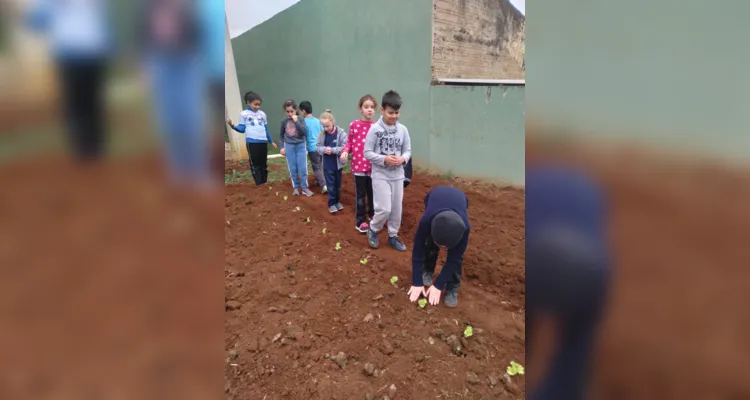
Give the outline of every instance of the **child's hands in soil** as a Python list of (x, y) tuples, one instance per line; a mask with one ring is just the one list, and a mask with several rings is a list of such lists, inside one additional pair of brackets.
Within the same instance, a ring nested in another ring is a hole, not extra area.
[(429, 304), (434, 306), (439, 304), (440, 301), (441, 291), (434, 286), (430, 286), (425, 292), (425, 297), (427, 297)]
[(285, 156), (286, 153), (284, 148), (283, 147), (280, 151), (280, 154), (283, 156)]
[(348, 157), (348, 153), (346, 152), (342, 152), (340, 157), (342, 161), (347, 161)]
[(407, 294), (408, 294), (410, 302), (414, 302), (418, 300), (421, 295), (425, 293), (424, 291), (424, 287), (420, 286), (411, 286)]

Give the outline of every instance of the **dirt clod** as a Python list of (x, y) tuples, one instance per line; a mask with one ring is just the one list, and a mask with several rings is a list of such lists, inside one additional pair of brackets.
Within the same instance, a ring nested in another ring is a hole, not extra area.
[(365, 363), (364, 366), (364, 371), (365, 375), (370, 376), (374, 375), (376, 368), (374, 364), (370, 363)]
[(241, 308), (242, 304), (238, 301), (232, 300), (228, 301), (227, 300), (225, 307), (226, 310), (236, 310), (240, 308)]
[(347, 361), (347, 357), (344, 352), (339, 352), (337, 355), (332, 358), (339, 366), (342, 369), (346, 367)]

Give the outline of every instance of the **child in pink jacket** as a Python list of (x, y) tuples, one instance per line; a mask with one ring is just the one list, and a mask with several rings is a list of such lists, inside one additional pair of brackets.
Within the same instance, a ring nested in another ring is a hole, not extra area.
[(348, 140), (341, 154), (341, 160), (347, 160), (350, 153), (352, 154), (351, 169), (354, 176), (356, 201), (355, 206), (355, 213), (356, 217), (355, 228), (361, 233), (366, 233), (369, 229), (368, 218), (372, 219), (374, 215), (373, 194), (372, 181), (370, 177), (372, 165), (364, 156), (364, 145), (368, 131), (375, 122), (374, 117), (377, 106), (377, 101), (374, 96), (367, 94), (359, 100), (359, 110), (363, 117), (350, 123)]

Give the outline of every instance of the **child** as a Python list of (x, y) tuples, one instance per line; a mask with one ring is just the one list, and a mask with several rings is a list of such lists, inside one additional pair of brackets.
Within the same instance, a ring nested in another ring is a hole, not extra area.
[(307, 129), (304, 121), (299, 119), (297, 113), (297, 104), (292, 100), (286, 100), (283, 105), (286, 116), (281, 122), (280, 131), (281, 142), (283, 146), (281, 150), (281, 155), (286, 157), (288, 167), (293, 185), (293, 192), (292, 194), (296, 196), (300, 194), (300, 189), (305, 196), (311, 197), (314, 194), (308, 189), (307, 154), (307, 149), (305, 139), (307, 133)]
[(335, 119), (330, 110), (327, 110), (319, 117), (323, 127), (323, 133), (319, 135), (316, 145), (318, 154), (322, 155), (323, 163), (323, 168), (328, 189), (328, 208), (330, 213), (336, 213), (344, 208), (340, 201), (340, 192), (342, 181), (342, 171), (346, 163), (345, 159), (340, 158), (339, 155), (347, 142), (347, 134), (341, 127), (336, 126)]
[(365, 140), (370, 129), (375, 122), (373, 118), (377, 107), (377, 102), (374, 96), (367, 94), (359, 100), (359, 108), (362, 118), (352, 122), (349, 127), (349, 137), (341, 155), (341, 159), (346, 161), (350, 152), (352, 154), (351, 169), (354, 177), (356, 201), (355, 206), (355, 229), (362, 233), (366, 233), (369, 229), (366, 217), (372, 219), (374, 215), (372, 180), (370, 176), (372, 168), (371, 163), (364, 157), (364, 150)]
[(306, 141), (307, 145), (308, 158), (311, 164), (315, 179), (317, 185), (322, 188), (321, 193), (325, 194), (327, 190), (322, 168), (322, 157), (316, 150), (316, 145), (318, 136), (323, 129), (319, 120), (312, 115), (313, 110), (310, 101), (302, 101), (299, 106), (306, 125), (307, 131)]
[(411, 156), (410, 136), (407, 128), (398, 122), (402, 101), (400, 95), (394, 91), (387, 91), (382, 98), (381, 118), (370, 129), (366, 137), (364, 152), (365, 158), (372, 163), (372, 180), (375, 214), (368, 231), (368, 244), (373, 248), (379, 248), (378, 233), (388, 222), (388, 244), (398, 251), (405, 251), (406, 247), (400, 240), (398, 236), (402, 215), (404, 168)]
[[(462, 191), (452, 186), (439, 186), (432, 189), (424, 198), (425, 210), (420, 220), (415, 235), (412, 256), (412, 286), (408, 293), (410, 300), (414, 303), (423, 292), (431, 305), (435, 305), (439, 303), (441, 293), (445, 290), (445, 304), (449, 307), (456, 307), (458, 303), (458, 290), (461, 282), (463, 258), (468, 244), (470, 229), (468, 217), (468, 198)], [(440, 273), (433, 285), (433, 276), (438, 259), (438, 255), (441, 248), (447, 250), (447, 257)], [(430, 287), (425, 291), (424, 286)]]
[(278, 147), (276, 143), (272, 140), (268, 127), (266, 114), (260, 110), (262, 104), (262, 100), (260, 96), (252, 91), (245, 93), (245, 101), (248, 107), (247, 109), (242, 111), (240, 115), (240, 120), (238, 125), (233, 125), (232, 120), (227, 118), (227, 123), (233, 130), (245, 134), (246, 138), (246, 146), (249, 157), (250, 170), (255, 181), (257, 187), (267, 183), (268, 172), (267, 163), (268, 148), (266, 143), (271, 143), (274, 148)]

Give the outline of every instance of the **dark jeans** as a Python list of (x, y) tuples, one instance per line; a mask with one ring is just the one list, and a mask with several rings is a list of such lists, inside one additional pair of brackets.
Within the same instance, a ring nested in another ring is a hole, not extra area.
[(257, 185), (266, 184), (268, 175), (267, 160), (268, 148), (267, 143), (246, 143), (246, 147), (249, 155), (250, 165), (250, 170)]
[(308, 158), (311, 164), (311, 168), (312, 168), (315, 179), (316, 184), (321, 187), (325, 185), (325, 179), (322, 166), (323, 160), (322, 156), (316, 152), (308, 152)]
[(367, 216), (372, 220), (374, 213), (373, 194), (372, 181), (370, 176), (360, 176), (354, 175), (356, 203), (355, 204), (356, 226), (358, 226), (366, 221)]
[(99, 159), (104, 153), (106, 144), (105, 123), (105, 87), (104, 82), (106, 70), (106, 61), (102, 59), (84, 59), (79, 60), (63, 60), (57, 63), (61, 88), (67, 135), (74, 155), (80, 161), (87, 161)]
[(340, 203), (340, 190), (342, 182), (342, 172), (341, 168), (336, 170), (324, 170), (325, 179), (328, 190), (328, 207)]
[[(427, 238), (425, 244), (425, 261), (423, 267), (423, 271), (432, 275), (434, 275), (440, 249), (431, 238)], [(452, 276), (448, 277), (445, 287), (446, 291), (458, 290), (461, 284), (462, 272), (462, 262), (455, 271)]]

